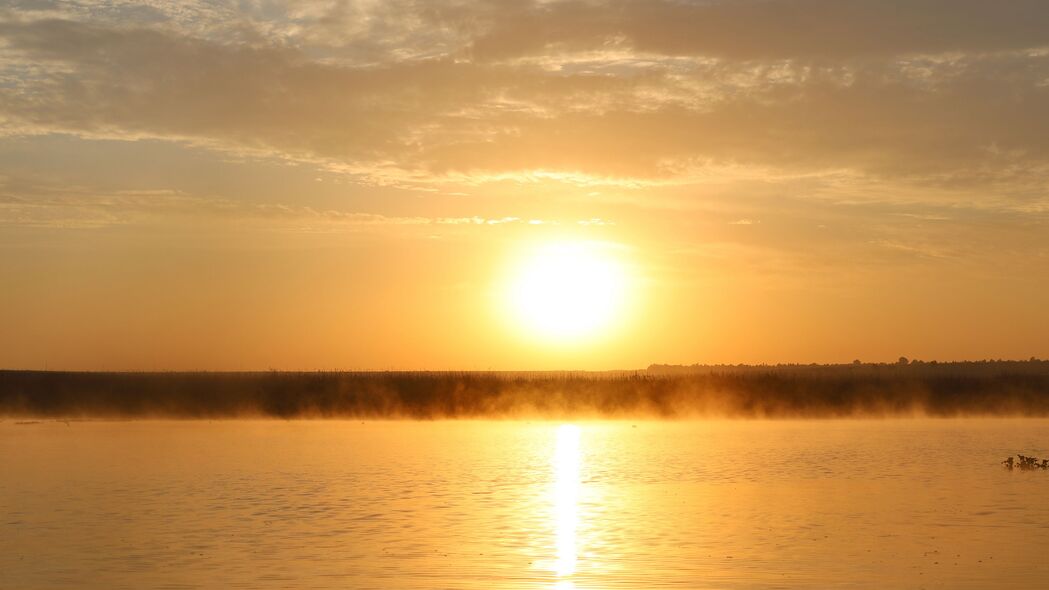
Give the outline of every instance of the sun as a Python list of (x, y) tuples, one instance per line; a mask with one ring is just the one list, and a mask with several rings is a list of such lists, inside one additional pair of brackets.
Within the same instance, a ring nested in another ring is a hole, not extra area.
[(607, 245), (585, 242), (547, 244), (534, 249), (523, 258), (510, 284), (508, 299), (511, 314), (518, 324), (530, 333), (549, 341), (573, 342), (600, 334), (615, 324), (622, 310), (626, 286), (626, 275), (623, 265), (614, 255), (614, 250)]

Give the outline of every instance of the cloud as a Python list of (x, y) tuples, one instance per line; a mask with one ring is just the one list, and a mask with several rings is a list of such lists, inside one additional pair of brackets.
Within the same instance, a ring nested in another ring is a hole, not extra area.
[(388, 230), (425, 226), (474, 226), (479, 228), (510, 225), (558, 225), (562, 223), (575, 223), (581, 225), (612, 225), (610, 221), (598, 218), (564, 222), (554, 219), (523, 219), (515, 216), (487, 217), (478, 215), (462, 217), (411, 215), (391, 215), (367, 212), (320, 209), (307, 205), (266, 202), (262, 203), (211, 196), (195, 196), (169, 189), (101, 191), (81, 186), (50, 184), (36, 184), (14, 177), (0, 177), (0, 227), (70, 228), (91, 229), (125, 225), (168, 226), (211, 223), (255, 229), (291, 232), (330, 232)]
[(982, 52), (1021, 49), (1049, 45), (1049, 6), (1039, 0), (1015, 0), (999, 3), (976, 0), (909, 0), (905, 2), (886, 2), (882, 0), (718, 0), (712, 1), (634, 0), (600, 2), (578, 1), (539, 3), (499, 3), (490, 29), (473, 43), (474, 56), (496, 60), (559, 49), (576, 50), (619, 44), (640, 52), (670, 55), (696, 55), (741, 60), (808, 58), (833, 59), (952, 52)]
[[(886, 7), (881, 1), (740, 0), (708, 3), (661, 2), (451, 3), (379, 5), (343, 2), (275, 2), (269, 21), (258, 7), (209, 9), (192, 5), (183, 15), (156, 7), (121, 23), (110, 9), (10, 11), (0, 25), (0, 130), (9, 135), (63, 132), (95, 137), (171, 139), (238, 153), (306, 160), (374, 182), (416, 186), (538, 180), (633, 188), (694, 181), (711, 171), (736, 167), (763, 181), (832, 172), (858, 187), (887, 183), (962, 189), (1040, 209), (1049, 168), (1049, 52), (1035, 48), (1049, 44), (1049, 10), (1044, 3), (1022, 0), (1003, 5), (972, 1), (920, 0)], [(439, 50), (416, 49), (413, 32), (435, 24)]]

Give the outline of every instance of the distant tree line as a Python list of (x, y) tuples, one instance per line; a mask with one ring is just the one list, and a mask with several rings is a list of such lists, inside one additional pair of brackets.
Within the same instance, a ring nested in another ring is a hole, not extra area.
[(1049, 362), (1035, 360), (944, 363), (742, 366), (651, 366), (648, 370), (601, 373), (383, 372), (132, 373), (0, 371), (0, 415), (48, 417), (136, 417), (221, 418), (247, 416), (280, 417), (352, 417), (428, 419), (470, 417), (634, 417), (823, 417), (927, 414), (935, 416), (980, 415), (1049, 416)]
[(823, 373), (838, 370), (881, 372), (894, 368), (908, 367), (907, 371), (922, 371), (933, 373), (975, 374), (982, 372), (999, 372), (1004, 371), (1036, 374), (1049, 371), (1049, 361), (1032, 357), (1027, 360), (987, 360), (942, 362), (935, 360), (926, 361), (918, 359), (911, 360), (901, 355), (896, 362), (864, 362), (858, 359), (846, 364), (790, 363), (749, 365), (745, 364), (686, 365), (652, 364), (645, 370), (650, 374), (665, 374), (730, 372), (795, 371), (799, 372), (816, 371)]

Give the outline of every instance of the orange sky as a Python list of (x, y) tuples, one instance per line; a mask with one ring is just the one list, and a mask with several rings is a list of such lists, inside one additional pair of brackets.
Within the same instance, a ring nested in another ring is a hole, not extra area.
[[(1039, 1), (916, 0), (887, 7), (881, 0), (563, 1), (312, 1), (77, 4), (15, 1), (0, 16), (0, 368), (106, 369), (633, 369), (653, 363), (836, 362), (863, 360), (1049, 357), (1049, 4)], [(521, 322), (505, 293), (534, 253), (551, 244), (585, 244), (622, 269), (627, 300), (593, 332), (572, 341), (538, 336)]]

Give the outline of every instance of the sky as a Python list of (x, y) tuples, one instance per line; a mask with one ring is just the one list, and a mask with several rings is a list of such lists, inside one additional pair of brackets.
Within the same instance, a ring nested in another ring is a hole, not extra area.
[[(0, 368), (93, 370), (632, 369), (655, 363), (779, 363), (1049, 357), (1049, 4), (1042, 0), (590, 0), (539, 1), (269, 0), (165, 2), (8, 0), (0, 15)], [(617, 308), (583, 337), (566, 339), (532, 331), (507, 292), (557, 244), (582, 248), (619, 272)]]

